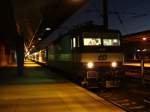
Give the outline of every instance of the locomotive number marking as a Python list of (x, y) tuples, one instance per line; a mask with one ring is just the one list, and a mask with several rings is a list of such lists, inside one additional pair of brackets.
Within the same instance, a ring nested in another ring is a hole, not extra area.
[(107, 59), (107, 55), (99, 55), (98, 58), (98, 60), (106, 60)]

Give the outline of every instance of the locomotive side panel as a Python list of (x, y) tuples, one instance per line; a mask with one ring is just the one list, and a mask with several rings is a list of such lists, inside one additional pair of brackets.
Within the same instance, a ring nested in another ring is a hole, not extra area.
[(77, 65), (78, 63), (73, 61), (75, 56), (73, 56), (74, 54), (72, 52), (72, 44), (71, 46), (72, 42), (70, 36), (66, 36), (62, 38), (63, 39), (58, 40), (55, 42), (50, 46), (49, 45), (48, 52), (48, 66), (49, 66), (58, 70), (63, 71), (65, 76), (72, 80), (76, 80), (76, 74), (78, 70), (78, 66)]

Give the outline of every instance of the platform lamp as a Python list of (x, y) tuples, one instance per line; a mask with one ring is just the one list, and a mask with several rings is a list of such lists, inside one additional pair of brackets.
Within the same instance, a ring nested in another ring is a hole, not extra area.
[[(142, 84), (144, 84), (144, 52), (146, 51), (142, 50), (141, 53), (141, 74)], [(142, 37), (142, 43), (146, 43), (144, 42), (148, 39), (146, 37)]]

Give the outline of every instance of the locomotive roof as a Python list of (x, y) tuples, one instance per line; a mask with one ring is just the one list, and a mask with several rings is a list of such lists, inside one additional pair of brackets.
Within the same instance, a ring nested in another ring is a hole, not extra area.
[(106, 33), (104, 32), (108, 33), (107, 32), (117, 33), (121, 34), (122, 33), (118, 30), (108, 29), (107, 31), (105, 30), (103, 25), (96, 25), (89, 23), (84, 24), (86, 25), (80, 25), (76, 26), (76, 27), (65, 34), (64, 35), (60, 35), (59, 38), (58, 38), (55, 40), (53, 41), (56, 42), (62, 39), (63, 37), (71, 35), (80, 35), (81, 33), (88, 32), (95, 32), (99, 33), (97, 32), (102, 33)]

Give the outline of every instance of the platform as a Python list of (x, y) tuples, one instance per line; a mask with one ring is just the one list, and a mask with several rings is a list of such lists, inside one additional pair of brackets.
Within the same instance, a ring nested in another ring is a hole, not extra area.
[[(13, 78), (5, 83), (1, 83), (0, 88), (0, 112), (123, 112), (125, 111), (116, 106), (108, 102), (87, 90), (65, 79), (57, 74), (45, 69), (46, 68), (35, 68), (31, 67), (33, 68), (25, 68), (24, 76), (16, 76), (19, 78)], [(0, 73), (2, 75), (6, 75), (1, 73), (3, 73), (3, 71), (2, 70)], [(6, 74), (10, 76), (11, 73)]]
[[(127, 66), (135, 66), (140, 67), (141, 65), (141, 63), (125, 63), (122, 65)], [(150, 68), (150, 63), (144, 63), (144, 67)]]

